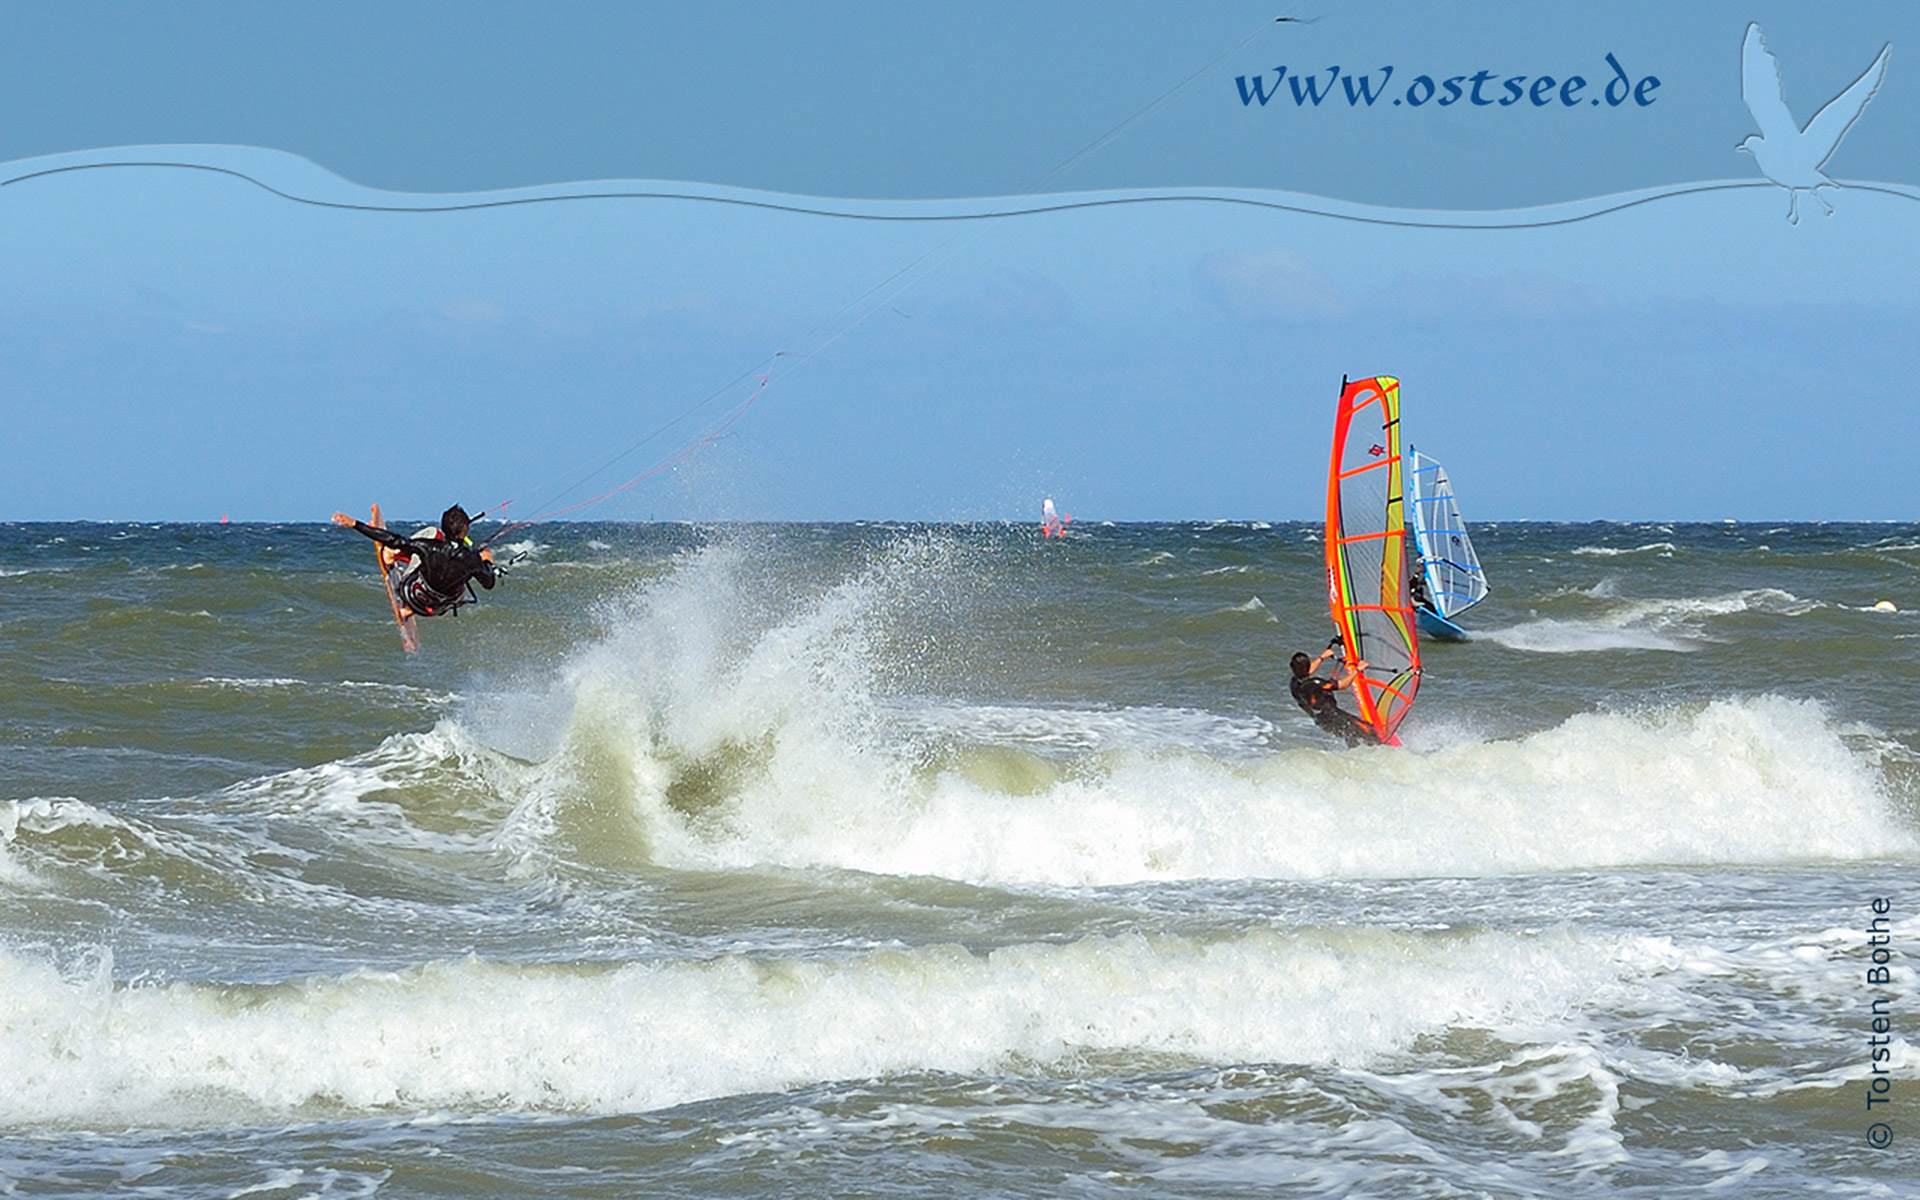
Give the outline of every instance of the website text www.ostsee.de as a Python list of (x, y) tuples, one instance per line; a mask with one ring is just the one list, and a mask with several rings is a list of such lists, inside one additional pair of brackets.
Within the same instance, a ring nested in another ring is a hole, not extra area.
[(1402, 87), (1393, 83), (1396, 67), (1384, 64), (1379, 70), (1353, 74), (1336, 65), (1304, 74), (1279, 65), (1270, 73), (1236, 76), (1236, 87), (1243, 107), (1261, 107), (1291, 99), (1295, 108), (1317, 108), (1329, 100), (1355, 108), (1370, 108), (1390, 98), (1390, 107), (1452, 107), (1503, 109), (1513, 108), (1648, 107), (1657, 102), (1661, 79), (1651, 73), (1634, 78), (1612, 52), (1603, 55), (1607, 70), (1597, 71), (1592, 79), (1580, 74), (1499, 74), (1487, 69), (1439, 78), (1425, 73), (1415, 75)]

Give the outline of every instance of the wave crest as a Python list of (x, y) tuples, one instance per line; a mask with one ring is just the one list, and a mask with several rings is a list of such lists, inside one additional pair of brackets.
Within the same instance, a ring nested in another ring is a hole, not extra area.
[(705, 870), (769, 867), (934, 876), (981, 884), (1079, 886), (1176, 879), (1466, 876), (1633, 865), (1797, 862), (1911, 852), (1915, 839), (1893, 817), (1880, 771), (1849, 747), (1819, 705), (1770, 697), (1731, 698), (1696, 707), (1586, 714), (1520, 740), (1461, 742), (1413, 752), (1261, 748), (1266, 727), (1190, 711), (1086, 713), (883, 699), (877, 646), (891, 610), (919, 589), (918, 546), (829, 587), (777, 618), (743, 612), (736, 556), (705, 552), (644, 598), (630, 624), (571, 664), (560, 679), (567, 715), (557, 749), (540, 763), (503, 836), (533, 871), (552, 853), (607, 864)]

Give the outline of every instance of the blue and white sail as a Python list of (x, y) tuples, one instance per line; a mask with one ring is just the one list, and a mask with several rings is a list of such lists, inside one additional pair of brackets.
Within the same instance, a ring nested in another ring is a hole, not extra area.
[(1442, 638), (1463, 639), (1466, 633), (1452, 622), (1457, 615), (1485, 597), (1489, 589), (1482, 567), (1471, 543), (1448, 476), (1439, 463), (1409, 447), (1407, 464), (1405, 499), (1408, 523), (1414, 532), (1426, 594), (1416, 606), (1422, 633)]

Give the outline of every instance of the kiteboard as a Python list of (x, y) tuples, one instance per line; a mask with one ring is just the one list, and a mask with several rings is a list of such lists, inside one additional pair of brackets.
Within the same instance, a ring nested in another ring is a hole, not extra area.
[[(410, 612), (403, 615), (403, 607), (396, 585), (396, 564), (401, 557), (399, 552), (375, 542), (376, 552), (384, 584), (396, 622), (399, 628), (403, 649), (407, 652), (416, 652), (419, 648), (416, 618)], [(370, 525), (382, 529), (386, 528), (378, 503), (371, 506)]]
[(1353, 680), (1359, 718), (1384, 744), (1399, 745), (1396, 731), (1410, 710), (1421, 675), (1416, 618), (1410, 598), (1409, 577), (1412, 566), (1402, 486), (1398, 380), (1390, 376), (1343, 382), (1334, 431), (1328, 489), (1325, 553), (1330, 611), (1344, 645), (1347, 663), (1363, 660), (1369, 665)]

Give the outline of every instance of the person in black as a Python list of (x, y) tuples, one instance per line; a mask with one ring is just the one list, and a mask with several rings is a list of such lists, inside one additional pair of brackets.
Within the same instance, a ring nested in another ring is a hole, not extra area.
[(1408, 581), (1410, 599), (1414, 606), (1437, 614), (1438, 610), (1427, 588), (1423, 566), (1416, 560), (1416, 570), (1409, 574)]
[(468, 536), (471, 520), (457, 503), (442, 514), (439, 527), (441, 538), (411, 538), (357, 520), (338, 511), (331, 518), (336, 525), (350, 526), (383, 546), (398, 552), (400, 560), (411, 560), (411, 565), (396, 561), (395, 592), (402, 606), (400, 616), (433, 616), (451, 612), (474, 599), (470, 584), (475, 580), (491, 591), (502, 572), (494, 565), (491, 549), (476, 549)]
[(1335, 681), (1313, 675), (1315, 669), (1335, 653), (1333, 643), (1318, 656), (1311, 658), (1303, 652), (1294, 653), (1290, 661), (1292, 676), (1289, 685), (1292, 697), (1320, 728), (1342, 738), (1349, 747), (1379, 742), (1377, 735), (1355, 715), (1339, 708), (1337, 704), (1337, 692), (1350, 686), (1367, 665), (1365, 660), (1357, 660)]

